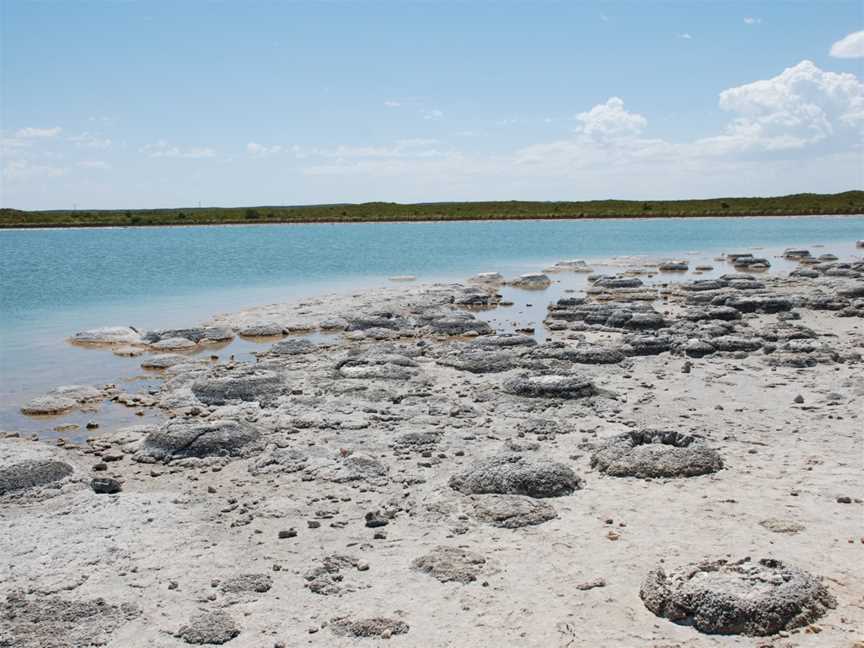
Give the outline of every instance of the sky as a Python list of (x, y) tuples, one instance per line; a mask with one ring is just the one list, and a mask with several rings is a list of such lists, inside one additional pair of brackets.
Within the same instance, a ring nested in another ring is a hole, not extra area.
[(262, 1), (0, 0), (0, 107), (0, 206), (24, 209), (88, 209), (311, 204), (380, 201), (665, 199), (844, 191), (864, 188), (864, 4), (859, 0), (630, 2), (474, 1)]

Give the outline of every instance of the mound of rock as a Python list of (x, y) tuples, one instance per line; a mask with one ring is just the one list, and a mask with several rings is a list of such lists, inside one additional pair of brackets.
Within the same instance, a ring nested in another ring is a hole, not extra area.
[(553, 359), (580, 364), (612, 364), (617, 363), (625, 359), (624, 353), (616, 348), (593, 344), (568, 345), (562, 342), (547, 342), (531, 351), (530, 358)]
[(608, 475), (619, 477), (629, 476), (643, 478), (676, 477), (689, 477), (716, 472), (723, 467), (722, 459), (718, 453), (694, 437), (671, 431), (644, 430), (628, 432), (612, 438), (591, 456), (591, 466)]
[(26, 460), (9, 465), (0, 467), (0, 496), (12, 493), (24, 491), (58, 482), (72, 474), (73, 468), (64, 462), (48, 460)]
[(283, 325), (273, 322), (257, 322), (242, 327), (238, 332), (240, 336), (247, 337), (270, 337), (279, 336), (283, 334), (285, 330)]
[(179, 364), (190, 362), (190, 358), (179, 354), (164, 353), (151, 356), (142, 361), (140, 366), (145, 369), (162, 370), (172, 367)]
[(573, 399), (588, 397), (595, 395), (597, 391), (590, 379), (574, 374), (555, 374), (535, 375), (523, 374), (506, 379), (502, 386), (505, 392), (513, 395), (532, 398), (550, 398)]
[(466, 584), (475, 581), (486, 563), (486, 559), (478, 553), (455, 547), (438, 546), (429, 553), (416, 559), (412, 563), (412, 569), (430, 575), (442, 583), (455, 582)]
[(192, 617), (187, 624), (180, 628), (176, 635), (186, 643), (193, 645), (220, 645), (228, 642), (240, 634), (240, 630), (231, 616), (222, 610), (198, 614)]
[(528, 274), (524, 274), (516, 279), (510, 281), (509, 284), (514, 287), (532, 290), (541, 290), (546, 288), (551, 284), (551, 280), (547, 275), (540, 273), (530, 273)]
[(451, 476), (449, 483), (450, 487), (466, 495), (493, 494), (525, 495), (536, 498), (556, 497), (571, 494), (582, 487), (582, 482), (573, 470), (564, 464), (547, 460), (528, 460), (519, 455), (505, 455), (480, 461), (472, 465), (462, 472)]
[(185, 458), (224, 457), (242, 456), (259, 441), (260, 433), (248, 423), (225, 419), (198, 421), (175, 420), (169, 421), (157, 430), (149, 433), (144, 439), (139, 457), (154, 460), (168, 461)]
[(285, 387), (282, 377), (274, 372), (249, 367), (239, 369), (218, 371), (194, 381), (191, 386), (192, 392), (198, 400), (207, 405), (224, 405), (231, 401), (237, 401), (258, 402), (264, 405), (270, 404), (283, 394)]
[(752, 636), (766, 636), (811, 624), (837, 605), (835, 600), (820, 579), (800, 569), (772, 559), (764, 559), (754, 562), (746, 558), (735, 563), (725, 560), (707, 561), (670, 570), (659, 566), (649, 573), (642, 585), (640, 595), (646, 607), (655, 614), (680, 624), (691, 625), (701, 632), (712, 634), (740, 634)]
[(303, 338), (293, 338), (280, 341), (275, 344), (269, 349), (269, 353), (281, 356), (287, 356), (298, 355), (312, 352), (318, 349), (318, 345), (307, 339)]
[(386, 639), (395, 635), (407, 633), (409, 629), (409, 624), (399, 620), (381, 617), (358, 619), (353, 619), (349, 617), (340, 617), (332, 620), (329, 626), (335, 635), (342, 636), (348, 636), (360, 638), (378, 637)]
[(557, 517), (557, 512), (549, 503), (524, 495), (483, 494), (470, 496), (470, 501), (473, 508), (473, 516), (478, 520), (498, 527), (511, 529), (542, 524)]
[(272, 586), (272, 578), (269, 574), (263, 573), (255, 574), (241, 574), (225, 579), (220, 585), (220, 590), (224, 593), (243, 593), (250, 592), (263, 593), (268, 591)]
[(138, 608), (130, 604), (112, 605), (101, 598), (71, 601), (57, 597), (28, 598), (23, 592), (12, 592), (0, 607), (0, 645), (4, 648), (64, 648), (84, 646), (100, 646), (108, 644), (112, 634), (124, 624), (140, 615)]

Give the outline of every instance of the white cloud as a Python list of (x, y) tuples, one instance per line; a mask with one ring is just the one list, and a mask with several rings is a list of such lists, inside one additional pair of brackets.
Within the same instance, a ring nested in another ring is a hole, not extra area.
[(160, 140), (153, 144), (148, 144), (138, 150), (152, 158), (177, 158), (196, 159), (211, 158), (215, 157), (216, 153), (214, 149), (207, 147), (193, 147), (183, 148), (171, 145), (164, 140)]
[(800, 148), (846, 134), (861, 137), (860, 129), (864, 124), (864, 84), (852, 74), (825, 72), (810, 61), (805, 60), (770, 79), (758, 81), (722, 91), (718, 105), (723, 109), (738, 115), (721, 136), (700, 140), (705, 146), (729, 150), (776, 150)]
[(112, 168), (110, 164), (104, 161), (98, 160), (84, 160), (79, 162), (75, 165), (81, 168), (92, 169), (107, 169)]
[(678, 35), (679, 38), (687, 40), (691, 40), (693, 38), (691, 34), (685, 32)]
[(388, 100), (384, 102), (384, 106), (390, 108), (394, 108), (401, 107), (402, 103), (398, 101)]
[(249, 142), (246, 147), (247, 153), (255, 157), (262, 157), (275, 154), (280, 153), (285, 149), (280, 145), (276, 145), (268, 146), (259, 144), (255, 142)]
[(359, 196), (425, 200), (442, 195), (481, 199), (520, 197), (546, 199), (551, 195), (577, 195), (581, 197), (607, 198), (611, 195), (638, 197), (684, 197), (704, 195), (789, 193), (802, 190), (838, 191), (860, 184), (860, 129), (864, 122), (863, 85), (854, 75), (825, 72), (807, 60), (773, 77), (728, 89), (720, 94), (718, 105), (732, 115), (727, 127), (718, 134), (681, 143), (645, 136), (649, 121), (641, 114), (627, 110), (621, 97), (613, 97), (575, 116), (578, 125), (570, 138), (527, 146), (499, 154), (467, 154), (438, 143), (406, 149), (397, 145), (378, 147), (341, 147), (329, 150), (305, 151), (302, 157), (320, 157), (302, 170), (308, 176), (339, 176), (343, 187), (355, 186)]
[(111, 147), (112, 143), (111, 139), (93, 135), (87, 132), (85, 132), (75, 136), (69, 137), (69, 141), (75, 143), (76, 146), (81, 148), (100, 149), (106, 149)]
[(745, 17), (743, 20), (744, 23), (748, 25), (755, 25), (760, 24), (762, 23), (762, 19), (757, 17)]
[(49, 138), (58, 135), (63, 129), (59, 127), (43, 128), (29, 127), (19, 129), (14, 133), (15, 137), (28, 139), (37, 138)]
[(603, 139), (631, 136), (639, 134), (647, 124), (646, 118), (641, 115), (625, 110), (623, 100), (618, 97), (611, 97), (605, 103), (594, 106), (591, 110), (577, 114), (575, 119), (580, 123), (576, 130), (588, 137)]
[(421, 112), (423, 119), (428, 120), (438, 120), (442, 119), (444, 115), (443, 111), (436, 109), (429, 110), (424, 110)]
[(858, 31), (850, 34), (833, 44), (830, 51), (830, 56), (838, 58), (864, 58), (864, 31)]

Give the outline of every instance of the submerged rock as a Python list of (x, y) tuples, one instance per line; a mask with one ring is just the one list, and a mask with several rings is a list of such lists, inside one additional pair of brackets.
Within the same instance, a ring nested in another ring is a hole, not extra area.
[(551, 280), (547, 275), (540, 273), (530, 273), (528, 274), (524, 274), (516, 279), (510, 281), (509, 284), (514, 287), (525, 289), (541, 290), (546, 288), (551, 284)]
[(724, 560), (707, 561), (674, 569), (656, 568), (649, 573), (642, 585), (640, 595), (646, 607), (655, 614), (681, 624), (691, 625), (701, 632), (712, 634), (740, 634), (752, 636), (766, 636), (811, 624), (836, 606), (836, 601), (820, 579), (800, 569), (771, 558), (754, 562), (747, 558), (736, 562)]
[(284, 327), (280, 324), (272, 322), (259, 322), (252, 324), (246, 325), (238, 331), (238, 334), (245, 337), (268, 337), (279, 336), (284, 333)]
[(54, 415), (67, 412), (77, 407), (78, 402), (70, 398), (57, 395), (45, 395), (30, 400), (25, 405), (21, 407), (21, 412), (26, 415), (34, 416), (45, 415)]
[(571, 494), (581, 488), (582, 482), (572, 469), (563, 464), (547, 460), (536, 460), (530, 461), (519, 455), (506, 455), (477, 462), (462, 472), (452, 476), (449, 481), (450, 487), (466, 495), (491, 493), (496, 494), (525, 495), (536, 498), (555, 497)]
[(77, 344), (107, 345), (120, 344), (128, 345), (141, 344), (143, 341), (141, 336), (133, 327), (103, 327), (79, 332), (73, 335), (70, 341)]
[(718, 452), (710, 448), (694, 437), (671, 431), (642, 430), (628, 432), (612, 438), (591, 456), (591, 466), (609, 475), (619, 477), (630, 476), (644, 478), (673, 477), (689, 477), (716, 472), (724, 466)]

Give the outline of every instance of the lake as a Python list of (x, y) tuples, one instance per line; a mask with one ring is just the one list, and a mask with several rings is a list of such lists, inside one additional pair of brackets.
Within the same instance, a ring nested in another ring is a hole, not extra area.
[[(123, 378), (145, 389), (153, 380), (141, 377), (138, 360), (70, 346), (64, 338), (79, 330), (107, 325), (133, 325), (140, 329), (196, 324), (216, 313), (319, 294), (386, 285), (391, 275), (415, 275), (419, 281), (460, 280), (481, 271), (499, 271), (507, 276), (538, 270), (562, 259), (600, 260), (618, 256), (675, 257), (710, 258), (719, 253), (766, 248), (775, 254), (785, 247), (822, 245), (839, 255), (853, 253), (855, 239), (864, 238), (864, 216), (810, 217), (581, 220), (571, 221), (509, 221), (78, 229), (0, 230), (0, 430), (44, 432), (58, 425), (58, 420), (32, 420), (18, 414), (20, 403), (55, 386), (72, 383), (104, 383)], [(523, 317), (540, 317), (557, 290), (517, 300)], [(100, 420), (141, 422), (125, 410), (100, 414)], [(248, 351), (253, 343), (238, 341), (231, 345), (232, 353)], [(94, 416), (85, 413), (64, 417), (61, 422), (81, 422)], [(566, 279), (571, 290), (584, 278), (570, 276)]]

